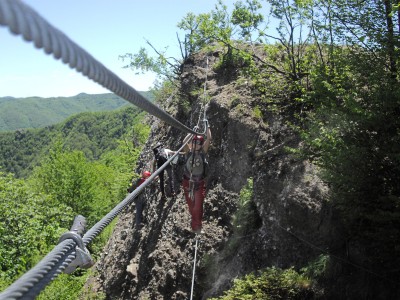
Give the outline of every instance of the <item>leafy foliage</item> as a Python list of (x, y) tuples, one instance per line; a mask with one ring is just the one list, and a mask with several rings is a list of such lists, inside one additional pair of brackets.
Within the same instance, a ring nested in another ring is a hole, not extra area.
[[(113, 94), (96, 94), (90, 95), (82, 93), (72, 97), (45, 98), (37, 97), (20, 98), (6, 97), (0, 97), (0, 132), (5, 131), (11, 131), (32, 128), (42, 128), (64, 121), (66, 118), (81, 112), (91, 112), (108, 111), (118, 109), (128, 105), (126, 101), (119, 97)], [(140, 92), (146, 97), (151, 100), (154, 98), (150, 92)]]
[[(106, 199), (111, 196), (104, 187), (110, 186), (109, 178), (113, 178), (113, 170), (104, 166), (98, 165), (94, 163), (89, 164), (81, 151), (62, 152), (60, 145), (54, 150), (51, 150), (49, 155), (42, 165), (34, 171), (32, 183), (37, 191), (48, 195), (54, 199), (59, 204), (64, 204), (71, 208), (74, 214), (80, 214), (91, 219), (93, 223), (97, 216), (93, 216), (95, 211), (101, 213), (104, 211), (97, 211), (101, 208), (108, 209), (110, 205)], [(97, 209), (92, 206), (96, 205)]]
[(99, 159), (104, 152), (113, 150), (118, 147), (118, 140), (127, 138), (131, 134), (132, 144), (138, 145), (140, 138), (140, 132), (132, 131), (132, 124), (138, 124), (143, 115), (138, 109), (132, 106), (130, 106), (111, 112), (82, 113), (69, 118), (62, 123), (43, 129), (37, 129), (21, 130), (13, 132), (0, 133), (0, 165), (6, 171), (14, 173), (18, 177), (27, 177), (33, 169), (39, 162), (40, 158), (46, 154), (53, 143), (57, 140), (64, 140), (64, 146), (68, 149), (73, 149), (82, 151), (89, 160)]
[[(135, 165), (142, 146), (147, 139), (150, 127), (142, 123), (143, 114), (133, 107), (127, 107), (115, 112), (101, 113), (85, 113), (70, 118), (62, 124), (53, 126), (50, 130), (38, 129), (15, 133), (4, 133), (2, 143), (4, 147), (16, 152), (11, 158), (23, 159), (20, 153), (28, 153), (38, 161), (34, 169), (25, 180), (15, 179), (12, 174), (0, 173), (0, 208), (3, 213), (0, 219), (0, 265), (2, 272), (0, 276), (0, 289), (3, 289), (33, 265), (52, 249), (63, 232), (68, 230), (75, 215), (82, 214), (87, 218), (90, 227), (111, 210), (118, 200), (126, 196), (125, 188), (131, 178), (131, 168)], [(43, 294), (44, 299), (76, 299), (87, 276), (87, 272), (79, 272), (74, 275), (66, 277), (62, 276), (55, 282), (54, 286), (49, 286)], [(95, 257), (111, 232), (107, 230), (89, 246)], [(37, 147), (39, 149), (23, 148), (23, 144)]]
[(55, 201), (50, 197), (42, 194), (33, 193), (23, 181), (16, 179), (10, 174), (0, 173), (0, 209), (2, 213), (0, 217), (0, 267), (2, 271), (0, 275), (0, 290), (9, 284), (24, 271), (32, 267), (37, 261), (40, 256), (48, 250), (51, 245), (55, 244), (61, 233), (68, 228), (70, 221), (73, 217), (73, 212), (68, 206), (62, 203), (55, 205)]
[(232, 222), (235, 229), (234, 231), (236, 235), (242, 235), (246, 234), (250, 231), (255, 228), (258, 220), (258, 217), (256, 213), (256, 209), (255, 205), (253, 201), (253, 178), (249, 178), (247, 181), (247, 186), (243, 187), (240, 193), (239, 201), (237, 210), (234, 216)]
[[(130, 60), (126, 66), (137, 72), (151, 71), (157, 74), (161, 80), (168, 80), (174, 83), (183, 72), (182, 65), (192, 55), (207, 48), (211, 48), (219, 44), (224, 46), (227, 50), (223, 57), (228, 57), (223, 61), (229, 64), (233, 56), (233, 51), (236, 47), (234, 41), (243, 38), (247, 41), (252, 41), (254, 32), (259, 32), (258, 27), (263, 20), (263, 16), (258, 11), (261, 7), (259, 1), (255, 0), (246, 0), (245, 3), (239, 1), (235, 4), (235, 8), (231, 16), (227, 6), (220, 0), (219, 0), (214, 9), (209, 13), (205, 13), (197, 15), (189, 13), (178, 23), (177, 28), (183, 31), (183, 37), (177, 36), (181, 51), (181, 58), (168, 57), (165, 50), (162, 51), (155, 49), (149, 40), (147, 43), (155, 53), (155, 57), (151, 56), (145, 48), (141, 48), (138, 53), (133, 54), (128, 53), (120, 57)], [(245, 57), (246, 53), (238, 51), (239, 55)]]
[(212, 299), (228, 300), (241, 299), (291, 299), (312, 299), (314, 293), (310, 287), (310, 281), (305, 277), (299, 274), (292, 268), (286, 270), (282, 270), (277, 268), (268, 268), (260, 272), (247, 275), (243, 278), (234, 280), (233, 287), (229, 290), (224, 292), (224, 296)]

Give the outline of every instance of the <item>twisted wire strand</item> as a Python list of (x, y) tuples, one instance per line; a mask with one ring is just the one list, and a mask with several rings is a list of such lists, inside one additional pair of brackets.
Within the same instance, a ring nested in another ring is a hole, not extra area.
[[(207, 65), (206, 69), (205, 80), (203, 90), (203, 101), (202, 101), (197, 124), (197, 126), (198, 128), (201, 120), (202, 112), (203, 110), (203, 120), (207, 119), (206, 118), (206, 108), (207, 110), (206, 98), (207, 93), (206, 91), (207, 87), (208, 73), (209, 68), (209, 64), (208, 55), (207, 58)], [(207, 129), (207, 128), (205, 128), (204, 131), (205, 134)]]
[(53, 250), (49, 253), (36, 265), (17, 280), (4, 291), (0, 295), (0, 299), (33, 299), (45, 288), (48, 283), (64, 270), (75, 257), (74, 247), (76, 242), (71, 239), (67, 239), (62, 242), (53, 248)]
[[(75, 248), (76, 244), (74, 240), (70, 239), (66, 239), (59, 244), (33, 268), (27, 272), (0, 294), (0, 299), (33, 299), (47, 286), (49, 282), (56, 278), (75, 258)], [(83, 237), (83, 241), (86, 247), (126, 206), (132, 203), (135, 198), (140, 194), (147, 185), (151, 184), (155, 177), (165, 169), (182, 150), (186, 144), (183, 144), (179, 150), (172, 156), (144, 182), (90, 229), (86, 233)]]
[(145, 181), (129, 195), (105, 216), (90, 229), (86, 233), (83, 237), (83, 242), (84, 240), (85, 245), (89, 244), (117, 215), (138, 196), (143, 190), (147, 185), (151, 184), (155, 177), (159, 175), (174, 159), (183, 149), (187, 143), (187, 142), (182, 145), (180, 149), (173, 155)]
[(51, 54), (57, 59), (61, 59), (63, 63), (67, 64), (74, 69), (113, 92), (117, 95), (162, 120), (168, 124), (187, 133), (197, 134), (195, 132), (171, 116), (154, 104), (149, 101), (142, 95), (122, 80), (82, 48), (75, 43), (62, 32), (51, 25), (34, 10), (19, 0), (0, 0), (0, 24), (9, 27), (10, 31), (17, 35), (22, 35), (25, 40), (33, 42), (36, 48), (43, 48), (46, 54)]
[[(187, 133), (197, 134), (190, 129), (159, 108), (123, 81), (116, 75), (105, 67), (84, 50), (72, 41), (62, 32), (52, 26), (36, 12), (20, 0), (0, 0), (0, 25), (8, 26), (11, 32), (17, 35), (22, 35), (26, 41), (32, 41), (36, 48), (42, 48), (46, 54), (52, 54), (56, 59), (60, 59), (74, 69), (113, 92), (117, 95), (169, 124)], [(16, 281), (0, 294), (0, 299), (33, 299), (44, 289), (46, 285), (63, 271), (75, 257), (75, 240), (67, 239), (59, 244), (34, 267)], [(136, 190), (128, 196), (102, 219), (91, 228), (83, 237), (84, 245), (89, 244), (124, 208), (131, 203), (144, 188), (153, 181), (156, 176), (169, 165), (169, 164), (183, 148), (185, 144), (173, 156)]]

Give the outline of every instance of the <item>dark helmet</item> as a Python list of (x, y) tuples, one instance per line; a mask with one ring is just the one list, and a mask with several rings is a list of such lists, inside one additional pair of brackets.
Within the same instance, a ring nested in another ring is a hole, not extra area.
[(204, 142), (204, 137), (201, 135), (196, 135), (193, 137), (193, 141), (200, 141), (200, 144), (203, 144)]
[(157, 142), (155, 146), (154, 145), (153, 150), (158, 148), (162, 147), (162, 143), (161, 142)]
[(153, 150), (152, 148), (154, 154), (157, 154), (159, 152), (159, 148), (163, 148), (161, 147), (163, 146), (161, 142), (158, 142), (153, 148)]
[(151, 172), (147, 171), (144, 171), (143, 173), (143, 177), (146, 178), (150, 177), (151, 176)]

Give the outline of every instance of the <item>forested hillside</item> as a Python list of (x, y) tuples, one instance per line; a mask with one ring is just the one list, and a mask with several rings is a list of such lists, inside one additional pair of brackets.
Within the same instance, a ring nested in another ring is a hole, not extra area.
[[(62, 233), (69, 229), (75, 216), (82, 215), (87, 219), (88, 226), (92, 226), (108, 213), (126, 194), (126, 189), (130, 183), (136, 169), (136, 162), (144, 143), (148, 138), (149, 128), (144, 122), (145, 114), (132, 105), (109, 112), (87, 112), (72, 116), (63, 122), (41, 129), (28, 129), (4, 133), (0, 133), (0, 155), (1, 159), (0, 184), (0, 269), (0, 291), (5, 288), (22, 274), (32, 267), (55, 246)], [(89, 272), (79, 272), (71, 276), (60, 276), (54, 284), (41, 294), (42, 299), (66, 299), (78, 294)], [(111, 228), (107, 228), (90, 247), (93, 257), (98, 256)]]
[[(156, 51), (153, 57), (144, 49), (125, 56), (131, 69), (156, 71), (163, 81), (156, 91), (156, 100), (175, 118), (189, 127), (203, 129), (201, 120), (206, 116), (211, 127), (212, 139), (208, 154), (207, 189), (200, 237), (191, 230), (189, 209), (181, 185), (184, 163), (175, 167), (177, 196), (164, 197), (153, 187), (145, 189), (144, 227), (135, 225), (134, 205), (123, 210), (111, 236), (102, 252), (96, 251), (96, 263), (82, 291), (81, 271), (57, 280), (39, 297), (61, 299), (189, 299), (194, 286), (194, 299), (400, 299), (400, 155), (400, 76), (400, 13), (398, 0), (357, 1), (248, 0), (235, 2), (231, 10), (220, 0), (211, 12), (197, 15), (189, 12), (177, 25), (183, 33), (179, 40), (182, 58), (169, 58), (164, 51)], [(128, 165), (146, 166), (153, 157), (152, 146), (159, 141), (174, 150), (179, 149), (186, 134), (150, 116), (145, 122), (136, 124), (130, 138), (119, 139), (118, 147), (99, 154), (96, 147), (107, 147), (102, 141), (103, 132), (93, 137), (87, 130), (96, 121), (83, 113), (83, 122), (67, 120), (55, 136), (62, 135), (46, 154), (38, 167), (27, 173), (19, 172), (26, 180), (15, 179), (11, 174), (2, 174), (0, 181), (1, 211), (7, 212), (1, 216), (0, 255), (1, 261), (0, 286), (4, 287), (31, 266), (56, 238), (58, 232), (68, 227), (66, 223), (74, 214), (84, 212), (92, 224), (124, 195), (120, 184), (128, 181)], [(119, 134), (118, 123), (104, 128), (104, 119), (98, 127)], [(28, 146), (14, 161), (31, 154)], [(186, 194), (197, 195), (196, 182)], [(13, 136), (5, 136), (10, 142), (19, 139), (16, 131)], [(80, 145), (77, 152), (66, 145)], [(40, 233), (38, 238), (32, 233), (31, 228)], [(8, 156), (18, 149), (8, 149)], [(69, 128), (75, 123), (79, 131)]]
[[(152, 69), (166, 80), (164, 100), (169, 112), (190, 126), (196, 125), (202, 105), (206, 105), (213, 136), (209, 152), (208, 192), (204, 208), (204, 234), (201, 239), (200, 269), (197, 274), (195, 298), (202, 299), (216, 297), (226, 299), (400, 299), (400, 289), (396, 279), (400, 276), (400, 149), (400, 80), (399, 76), (400, 18), (398, 1), (255, 1), (237, 1), (231, 10), (220, 1), (210, 13), (195, 15), (189, 12), (177, 25), (184, 32), (180, 39), (182, 58), (165, 61), (165, 52), (159, 51), (152, 56), (145, 49), (125, 56), (137, 70)], [(131, 223), (133, 216), (128, 213), (122, 217), (99, 265), (101, 273), (92, 283), (110, 298), (125, 299), (130, 296), (149, 298), (188, 299), (190, 294), (194, 238), (187, 232), (188, 216), (183, 195), (164, 203), (155, 195), (149, 195), (149, 216), (156, 214), (156, 218), (149, 217), (149, 227), (136, 234)], [(169, 143), (172, 149), (178, 148), (182, 140), (174, 131), (154, 123), (152, 136)], [(171, 100), (167, 97), (175, 92), (171, 86), (178, 86), (178, 96)], [(123, 233), (129, 237), (122, 242), (118, 239)]]
[(139, 109), (131, 105), (111, 112), (82, 113), (70, 117), (61, 123), (40, 129), (34, 129), (18, 130), (11, 132), (0, 132), (0, 165), (4, 171), (13, 173), (17, 177), (27, 177), (35, 166), (37, 166), (52, 146), (57, 140), (62, 142), (65, 149), (78, 150), (83, 152), (88, 160), (97, 160), (105, 152), (113, 150), (118, 147), (118, 141), (128, 134), (133, 135), (124, 143), (131, 144), (135, 135), (131, 128), (134, 121), (137, 127), (141, 125), (138, 121), (142, 116)]
[[(0, 97), (0, 131), (11, 131), (19, 129), (36, 128), (41, 128), (61, 122), (68, 117), (81, 112), (87, 112), (110, 111), (128, 105), (126, 101), (112, 93), (106, 94), (95, 94), (91, 95), (83, 93), (72, 97), (43, 98), (39, 97), (18, 98), (10, 97)], [(151, 100), (153, 97), (151, 92), (140, 92), (146, 97)]]

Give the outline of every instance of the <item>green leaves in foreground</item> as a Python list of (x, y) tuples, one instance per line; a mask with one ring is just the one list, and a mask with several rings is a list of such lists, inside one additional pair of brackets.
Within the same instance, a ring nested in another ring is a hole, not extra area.
[(60, 144), (51, 150), (49, 155), (42, 165), (35, 170), (32, 182), (36, 190), (49, 196), (59, 205), (65, 205), (71, 208), (75, 215), (79, 214), (85, 216), (88, 220), (88, 225), (92, 225), (113, 207), (112, 206), (116, 200), (112, 189), (109, 188), (113, 186), (115, 176), (115, 172), (112, 168), (96, 162), (89, 162), (81, 151), (73, 151), (69, 152), (63, 150)]
[(7, 175), (0, 172), (0, 268), (0, 290), (3, 289), (20, 275), (37, 263), (42, 253), (49, 250), (49, 245), (55, 244), (62, 232), (67, 230), (67, 228), (62, 228), (62, 224), (69, 224), (73, 217), (72, 211), (64, 205), (60, 204), (55, 208), (50, 198), (41, 195), (32, 193), (29, 189), (24, 181), (16, 179), (11, 175)]
[(246, 299), (262, 299), (266, 300), (271, 299), (312, 299), (313, 293), (310, 281), (305, 277), (299, 274), (292, 268), (285, 270), (273, 267), (265, 269), (258, 274), (253, 273), (248, 275), (241, 279), (235, 279), (231, 290), (225, 292), (225, 295), (218, 298), (213, 298), (214, 300), (218, 299), (223, 300)]

